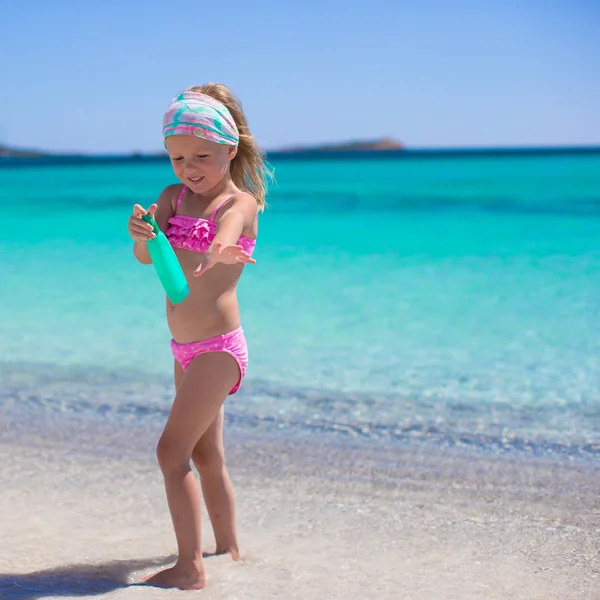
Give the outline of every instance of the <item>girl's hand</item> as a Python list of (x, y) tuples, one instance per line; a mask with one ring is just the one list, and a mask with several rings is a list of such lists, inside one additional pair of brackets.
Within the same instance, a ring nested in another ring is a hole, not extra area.
[(219, 262), (226, 264), (235, 264), (239, 263), (246, 264), (255, 264), (256, 260), (251, 257), (240, 245), (222, 246), (224, 245), (218, 241), (204, 256), (200, 264), (193, 274), (196, 277), (201, 275), (207, 270)]
[(133, 208), (133, 214), (129, 217), (128, 224), (128, 232), (131, 238), (137, 242), (146, 242), (155, 237), (152, 226), (144, 221), (142, 219), (142, 215), (149, 214), (153, 219), (158, 204), (153, 204), (146, 210), (138, 204), (135, 204)]

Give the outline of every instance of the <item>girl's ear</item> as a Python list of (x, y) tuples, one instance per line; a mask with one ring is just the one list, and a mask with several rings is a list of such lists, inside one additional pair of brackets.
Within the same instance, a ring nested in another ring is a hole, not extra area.
[(238, 147), (236, 146), (228, 146), (228, 158), (230, 161), (234, 159), (237, 154), (238, 150)]

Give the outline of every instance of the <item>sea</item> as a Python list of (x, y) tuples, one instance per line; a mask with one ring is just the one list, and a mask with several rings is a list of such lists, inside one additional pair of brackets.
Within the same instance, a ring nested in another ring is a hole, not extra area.
[[(251, 430), (308, 432), (323, 439), (359, 439), (372, 445), (421, 444), (473, 447), (484, 451), (568, 456), (594, 460), (600, 457), (600, 150), (584, 151), (406, 152), (272, 156), (275, 179), (268, 194), (268, 208), (261, 214), (255, 265), (247, 265), (238, 288), (243, 322), (251, 361), (241, 391), (226, 400), (227, 423)], [(134, 202), (148, 207), (174, 178), (167, 159), (23, 160), (0, 162), (0, 414), (38, 421), (41, 415), (78, 415), (92, 425), (95, 419), (111, 419), (125, 429), (132, 420), (166, 417), (173, 394), (173, 362), (164, 312), (164, 295), (152, 266), (137, 264), (126, 226)]]

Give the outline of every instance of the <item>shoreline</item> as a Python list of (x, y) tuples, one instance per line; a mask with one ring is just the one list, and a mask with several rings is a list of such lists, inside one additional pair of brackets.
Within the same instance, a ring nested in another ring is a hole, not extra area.
[[(310, 387), (287, 387), (250, 378), (238, 393), (227, 400), (225, 422), (227, 427), (260, 436), (313, 436), (333, 444), (358, 444), (362, 447), (385, 447), (401, 449), (426, 448), (472, 452), (476, 455), (512, 456), (516, 459), (543, 456), (560, 462), (564, 460), (595, 461), (600, 457), (600, 447), (590, 408), (584, 420), (583, 407), (553, 407), (549, 417), (543, 406), (529, 408), (527, 413), (517, 405), (477, 403), (470, 405), (443, 400), (405, 398), (401, 395), (358, 392), (345, 393)], [(117, 371), (102, 369), (36, 367), (5, 363), (0, 369), (5, 388), (0, 395), (0, 417), (8, 420), (14, 433), (32, 425), (40, 438), (70, 422), (87, 429), (126, 429), (136, 425), (154, 431), (168, 413), (173, 391), (170, 376), (144, 373), (131, 369)], [(340, 407), (348, 413), (353, 402), (375, 406), (378, 402), (406, 404), (406, 408), (399, 411), (394, 421), (351, 420)], [(261, 404), (267, 396), (273, 406), (279, 401), (299, 400), (317, 411), (265, 413)], [(556, 419), (577, 428), (578, 436), (569, 435), (569, 430), (557, 428)], [(326, 411), (329, 403), (339, 413)]]

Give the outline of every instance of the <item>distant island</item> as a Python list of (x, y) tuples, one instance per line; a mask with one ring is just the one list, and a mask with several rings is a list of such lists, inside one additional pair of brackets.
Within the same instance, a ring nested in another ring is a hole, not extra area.
[[(355, 152), (397, 150), (404, 150), (404, 145), (391, 138), (383, 138), (379, 139), (366, 141), (353, 141), (340, 143), (279, 149), (272, 151), (268, 151), (267, 154), (287, 154), (325, 152)], [(79, 154), (66, 154), (46, 152), (34, 150), (12, 148), (4, 145), (0, 145), (0, 157), (15, 158), (93, 158), (89, 155)], [(138, 152), (122, 155), (122, 159), (138, 159), (162, 157), (166, 155), (164, 151), (144, 154)]]
[(275, 150), (274, 153), (301, 153), (308, 152), (312, 153), (317, 152), (354, 152), (400, 150), (404, 150), (405, 146), (401, 143), (391, 138), (383, 138), (379, 139), (366, 141), (353, 141), (312, 146), (304, 146), (279, 149)]
[(42, 152), (29, 150), (22, 150), (18, 149), (10, 148), (6, 146), (0, 145), (0, 157), (28, 158), (40, 158), (48, 155)]

